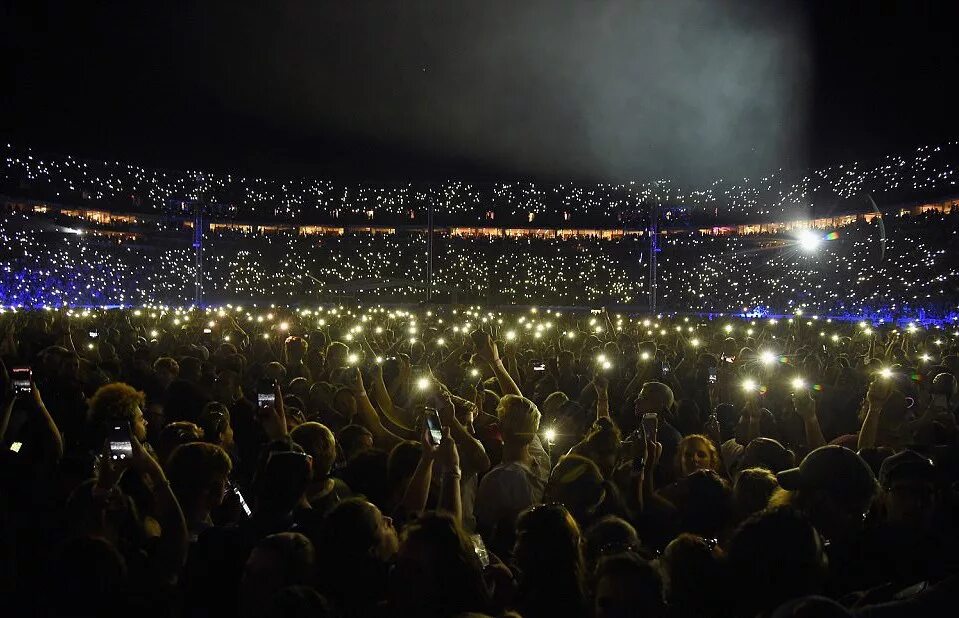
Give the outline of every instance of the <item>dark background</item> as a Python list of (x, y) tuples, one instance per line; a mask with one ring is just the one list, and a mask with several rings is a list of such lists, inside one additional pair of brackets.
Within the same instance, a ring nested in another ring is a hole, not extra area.
[(790, 2), (694, 0), (611, 2), (513, 1), (473, 2), (271, 2), (255, 9), (247, 2), (106, 2), (33, 0), (0, 4), (0, 138), (42, 151), (121, 159), (174, 168), (199, 168), (282, 176), (303, 174), (347, 180), (643, 180), (661, 176), (699, 183), (719, 177), (751, 175), (781, 167), (798, 169), (879, 155), (959, 137), (958, 35), (959, 1)]

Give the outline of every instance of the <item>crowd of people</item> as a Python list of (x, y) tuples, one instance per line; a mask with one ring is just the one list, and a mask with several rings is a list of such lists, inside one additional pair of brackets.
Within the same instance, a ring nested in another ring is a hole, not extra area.
[(811, 171), (776, 171), (759, 178), (718, 179), (704, 186), (684, 186), (664, 180), (600, 184), (478, 183), (451, 181), (440, 183), (341, 183), (313, 178), (271, 179), (224, 173), (164, 170), (123, 162), (44, 154), (10, 144), (0, 145), (0, 193), (66, 204), (128, 212), (167, 212), (183, 206), (189, 214), (193, 199), (216, 205), (216, 216), (248, 221), (329, 222), (425, 223), (432, 209), (439, 223), (476, 224), (596, 225), (596, 221), (624, 225), (649, 203), (670, 204), (700, 224), (717, 221), (765, 221), (807, 215), (811, 208), (832, 212), (838, 204), (868, 195), (889, 196), (954, 193), (959, 171), (959, 142), (954, 141), (889, 156), (873, 162), (849, 162)]
[[(835, 315), (917, 315), (920, 309), (943, 319), (959, 312), (959, 208), (949, 213), (931, 212), (915, 216), (892, 216), (845, 225), (811, 252), (802, 249), (791, 232), (759, 235), (714, 235), (697, 232), (664, 235), (659, 243), (658, 306), (671, 311), (762, 311), (781, 314), (800, 306)], [(98, 236), (95, 224), (84, 234), (45, 214), (8, 213), (0, 222), (0, 304), (18, 306), (134, 305), (147, 302), (190, 303), (195, 295), (195, 254), (190, 231), (136, 228), (136, 237)], [(289, 303), (318, 298), (351, 298), (380, 302), (410, 302), (424, 299), (428, 261), (427, 234), (415, 231), (380, 234), (357, 232), (326, 236), (299, 235), (295, 233), (247, 234), (221, 229), (210, 232), (205, 242), (204, 281), (208, 300), (216, 302), (280, 300)], [(436, 234), (434, 244), (433, 271), (434, 297), (453, 302), (524, 303), (531, 299), (554, 305), (645, 305), (649, 294), (648, 239), (639, 235), (615, 238), (471, 237)]]
[(0, 563), (5, 615), (78, 616), (424, 616), (617, 617), (952, 616), (957, 593), (959, 489), (959, 334), (954, 326), (843, 323), (798, 312), (788, 319), (700, 319), (618, 314), (613, 311), (498, 310), (446, 305), (395, 308), (375, 306), (168, 308), (156, 305), (117, 310), (51, 308), (0, 312)]

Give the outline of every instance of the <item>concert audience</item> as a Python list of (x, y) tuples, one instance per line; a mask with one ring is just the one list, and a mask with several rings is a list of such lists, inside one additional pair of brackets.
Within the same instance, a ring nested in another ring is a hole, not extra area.
[(7, 311), (0, 315), (0, 583), (7, 615), (74, 616), (427, 616), (611, 617), (944, 616), (954, 612), (959, 572), (959, 433), (956, 376), (959, 341), (949, 328), (828, 322), (797, 315), (791, 320), (697, 320), (542, 310), (493, 312), (471, 307), (335, 307), (323, 310), (255, 309), (251, 321), (241, 308)]

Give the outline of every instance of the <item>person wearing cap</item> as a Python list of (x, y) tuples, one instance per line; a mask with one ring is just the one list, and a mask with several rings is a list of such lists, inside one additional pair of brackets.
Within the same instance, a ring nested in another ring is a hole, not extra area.
[(879, 476), (881, 491), (881, 504), (884, 523), (895, 526), (905, 526), (917, 529), (927, 529), (931, 527), (936, 507), (936, 468), (931, 460), (911, 450), (904, 450), (887, 458), (881, 465)]
[(878, 583), (866, 574), (862, 543), (865, 521), (878, 488), (874, 474), (866, 462), (853, 451), (839, 446), (827, 445), (811, 451), (796, 468), (785, 470), (776, 475), (781, 489), (774, 493), (769, 506), (790, 506), (805, 515), (829, 544), (828, 551), (831, 575), (830, 582), (832, 593), (843, 594), (870, 587)]
[(937, 468), (931, 460), (913, 450), (904, 450), (885, 459), (880, 467), (879, 482), (881, 489), (878, 504), (879, 521), (868, 533), (862, 546), (865, 553), (864, 563), (873, 574), (875, 582), (891, 582), (890, 592), (924, 581), (939, 578), (956, 569), (958, 552), (950, 537), (948, 523), (938, 518)]
[(827, 540), (836, 541), (856, 534), (861, 528), (878, 488), (874, 474), (865, 461), (854, 452), (843, 447), (828, 445), (811, 451), (796, 468), (785, 470), (776, 475), (782, 491), (774, 495), (772, 502), (776, 505), (789, 505), (805, 513)]

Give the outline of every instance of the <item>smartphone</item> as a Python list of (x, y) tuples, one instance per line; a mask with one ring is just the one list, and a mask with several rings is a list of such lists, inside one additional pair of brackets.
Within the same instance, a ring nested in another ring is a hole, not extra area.
[(258, 408), (269, 407), (273, 407), (275, 402), (275, 381), (264, 378), (258, 381), (257, 390), (257, 402)]
[(131, 431), (128, 423), (114, 425), (111, 430), (108, 440), (108, 445), (110, 458), (115, 461), (127, 460), (133, 455)]
[(439, 446), (442, 440), (442, 426), (436, 409), (428, 406), (425, 410), (425, 416), (426, 424), (429, 434), (430, 443), (434, 446)]
[(664, 362), (663, 364), (662, 362), (662, 372), (663, 374), (667, 374), (670, 372), (670, 368), (669, 364)]
[(658, 437), (658, 414), (654, 413), (647, 413), (643, 415), (642, 424), (648, 440), (655, 442)]
[[(639, 427), (632, 434), (631, 439), (634, 443), (643, 445), (644, 450), (647, 440), (647, 435), (645, 426), (642, 422)], [(633, 457), (631, 468), (633, 473), (637, 474), (645, 470), (645, 454), (641, 457)]]
[(239, 488), (231, 482), (229, 484), (231, 490), (237, 498), (238, 501), (243, 511), (247, 517), (252, 516), (252, 511), (249, 505), (242, 494)]
[(488, 551), (482, 538), (479, 534), (474, 534), (470, 536), (474, 549), (484, 570), (490, 564)]
[(98, 332), (94, 331), (89, 331), (88, 334), (90, 338), (97, 338), (98, 336)]
[(716, 384), (718, 377), (717, 371), (717, 367), (708, 367), (708, 384)]
[(212, 332), (213, 331), (209, 328), (204, 328), (203, 331), (204, 334), (211, 334)]
[(532, 361), (532, 368), (534, 372), (544, 372), (546, 369), (546, 365), (544, 361), (538, 360)]
[(12, 369), (12, 380), (15, 393), (20, 394), (30, 393), (32, 390), (32, 369), (29, 367), (16, 367)]

